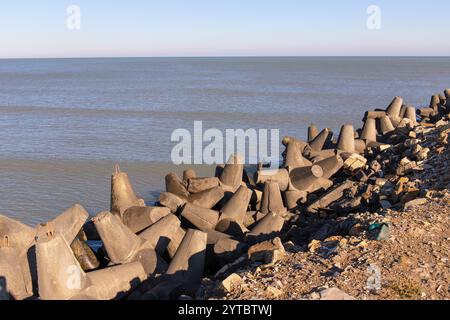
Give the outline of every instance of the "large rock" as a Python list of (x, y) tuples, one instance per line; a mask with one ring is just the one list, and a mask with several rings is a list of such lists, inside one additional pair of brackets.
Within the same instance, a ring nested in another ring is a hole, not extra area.
[(333, 301), (342, 300), (354, 300), (356, 299), (346, 293), (337, 288), (327, 288), (329, 289), (324, 289), (319, 292), (320, 296), (320, 300), (335, 300)]

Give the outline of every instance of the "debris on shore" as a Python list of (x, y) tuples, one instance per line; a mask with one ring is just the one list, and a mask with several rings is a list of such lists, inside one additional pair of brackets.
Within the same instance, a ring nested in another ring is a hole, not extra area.
[(450, 88), (443, 95), (433, 95), (429, 106), (417, 110), (397, 96), (385, 110), (366, 111), (363, 128), (356, 130), (349, 124), (344, 125), (336, 138), (328, 127), (321, 131), (312, 124), (308, 130), (308, 142), (285, 136), (282, 167), (275, 171), (264, 170), (265, 165), (245, 166), (238, 155), (233, 155), (227, 164), (217, 166), (215, 177), (198, 177), (194, 169), (186, 170), (181, 178), (173, 172), (166, 176), (166, 191), (162, 193), (156, 206), (148, 206), (136, 194), (127, 175), (117, 166), (111, 180), (111, 209), (91, 218), (82, 206), (75, 205), (50, 222), (32, 228), (0, 214), (0, 299), (41, 299), (45, 300), (126, 299), (140, 300), (175, 299), (305, 299), (332, 300), (365, 299), (437, 299), (450, 297), (449, 278), (450, 203), (449, 138)]

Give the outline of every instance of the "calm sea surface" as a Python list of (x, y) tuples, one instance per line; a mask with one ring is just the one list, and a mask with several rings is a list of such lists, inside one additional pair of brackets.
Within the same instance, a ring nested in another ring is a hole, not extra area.
[[(360, 128), (364, 110), (376, 108), (385, 108), (396, 94), (403, 96), (407, 103), (417, 106), (428, 105), (431, 95), (450, 86), (450, 58), (147, 58), (126, 58), (122, 59), (74, 59), (0, 60), (0, 212), (32, 224), (52, 218), (74, 203), (81, 203), (92, 215), (109, 207), (110, 176), (115, 162), (120, 163), (123, 171), (127, 171), (137, 192), (148, 201), (152, 201), (164, 187), (164, 175), (169, 171), (183, 171), (170, 165), (171, 133), (178, 128), (193, 129), (193, 121), (202, 119), (204, 128), (280, 129), (280, 135), (305, 136), (307, 127), (312, 121), (320, 127), (329, 127), (338, 132), (340, 125), (349, 122)], [(204, 169), (204, 174), (210, 174), (211, 169)]]

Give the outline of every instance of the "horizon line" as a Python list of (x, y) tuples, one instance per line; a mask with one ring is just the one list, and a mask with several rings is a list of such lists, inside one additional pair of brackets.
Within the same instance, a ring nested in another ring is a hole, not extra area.
[(194, 59), (203, 58), (450, 58), (450, 55), (205, 55), (191, 56), (187, 55), (173, 56), (169, 55), (167, 56), (79, 56), (59, 57), (55, 56), (41, 57), (0, 57), (0, 60), (40, 60), (73, 59), (131, 59), (129, 58), (138, 59), (148, 59), (152, 58), (157, 59), (185, 59), (190, 58)]

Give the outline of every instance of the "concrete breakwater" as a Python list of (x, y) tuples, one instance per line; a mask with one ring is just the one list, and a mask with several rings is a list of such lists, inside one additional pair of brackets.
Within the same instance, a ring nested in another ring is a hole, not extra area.
[[(279, 170), (268, 172), (263, 164), (252, 167), (242, 164), (238, 155), (234, 155), (226, 165), (217, 167), (215, 177), (199, 177), (193, 169), (186, 170), (181, 178), (171, 172), (166, 177), (166, 191), (160, 195), (158, 206), (149, 207), (136, 196), (128, 176), (117, 165), (111, 179), (111, 205), (109, 211), (100, 213), (91, 220), (82, 206), (75, 205), (50, 222), (32, 228), (5, 216), (0, 216), (0, 298), (57, 300), (66, 299), (176, 299), (182, 296), (195, 297), (204, 276), (224, 279), (237, 266), (248, 261), (261, 261), (266, 264), (275, 263), (284, 252), (290, 234), (292, 224), (304, 215), (346, 214), (357, 211), (376, 211), (385, 208), (401, 208), (409, 206), (420, 200), (426, 190), (410, 176), (417, 170), (427, 170), (426, 161), (432, 152), (437, 152), (448, 145), (450, 101), (450, 88), (442, 94), (433, 96), (428, 107), (417, 109), (404, 103), (402, 98), (396, 97), (386, 109), (365, 112), (363, 128), (357, 130), (351, 125), (344, 125), (336, 137), (330, 129), (319, 130), (314, 124), (309, 127), (307, 142), (293, 137), (283, 138), (285, 148), (283, 165)], [(439, 129), (438, 141), (427, 141), (428, 132)], [(351, 229), (354, 225), (344, 225), (341, 229)], [(99, 248), (92, 246), (95, 241)]]

